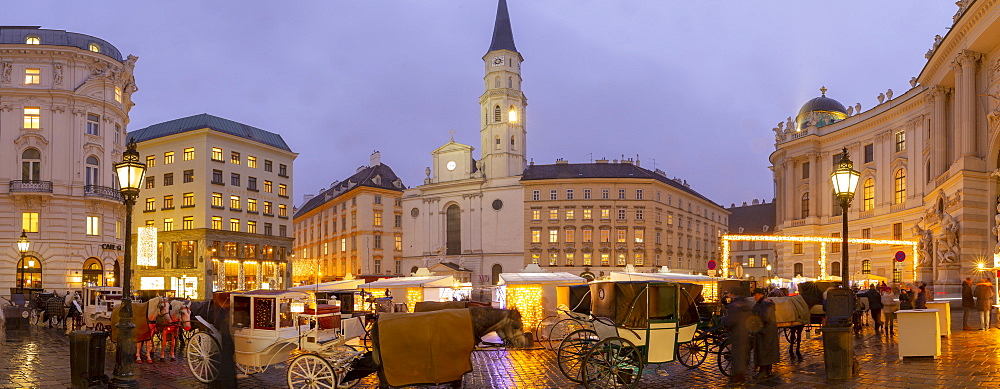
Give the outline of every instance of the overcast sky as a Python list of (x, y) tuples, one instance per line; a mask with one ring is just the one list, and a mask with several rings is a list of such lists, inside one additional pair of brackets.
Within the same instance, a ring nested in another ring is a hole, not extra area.
[[(908, 80), (920, 72), (935, 34), (945, 35), (957, 8), (952, 1), (928, 0), (760, 1), (508, 0), (515, 42), (523, 58), (523, 90), (529, 102), (526, 114), (529, 158), (542, 165), (561, 157), (575, 164), (593, 159), (641, 158), (643, 168), (656, 167), (688, 181), (692, 188), (723, 205), (774, 196), (768, 156), (774, 149), (773, 128), (826, 86), (828, 95), (848, 106), (860, 101), (864, 111), (874, 106), (878, 94), (890, 88), (899, 96), (909, 89)], [(136, 77), (138, 88), (128, 130), (204, 112), (279, 133), (296, 153), (294, 181), (295, 202), (350, 175), (376, 150), (409, 187), (421, 184), (431, 151), (447, 141), (451, 129), (457, 141), (479, 148), (479, 97), (482, 93), (483, 57), (490, 44), (497, 0), (375, 0), (269, 1), (18, 2), (4, 8), (3, 25), (39, 25), (97, 36), (114, 44), (124, 55), (137, 54)]]

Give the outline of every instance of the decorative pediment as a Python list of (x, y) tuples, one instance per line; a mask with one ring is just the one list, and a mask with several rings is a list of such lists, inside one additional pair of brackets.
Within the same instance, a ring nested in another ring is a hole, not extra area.
[(581, 248), (581, 252), (587, 253), (591, 253), (593, 252), (593, 248), (589, 246), (585, 246)]
[(450, 141), (439, 147), (431, 152), (432, 155), (449, 153), (454, 152), (466, 151), (470, 152), (474, 150), (474, 147), (467, 145), (455, 142), (454, 140), (450, 140)]
[(890, 165), (892, 172), (896, 172), (895, 171), (900, 168), (905, 168), (907, 164), (907, 158), (903, 156), (898, 156), (900, 157), (895, 158), (891, 164)]
[(558, 246), (554, 245), (550, 245), (547, 249), (547, 251), (553, 252), (554, 251), (560, 251), (560, 249)]
[(540, 252), (542, 251), (540, 246), (534, 245), (529, 248), (529, 251), (534, 252)]
[(21, 147), (31, 147), (40, 148), (40, 149), (49, 144), (49, 142), (42, 134), (36, 133), (24, 132), (15, 140), (15, 144)]
[(84, 144), (83, 148), (86, 153), (91, 154), (95, 154), (100, 156), (104, 156), (104, 149), (102, 145), (89, 141)]
[(611, 251), (610, 247), (606, 246), (603, 246), (599, 248), (599, 251), (603, 253), (608, 253)]
[(565, 247), (563, 251), (569, 253), (575, 252), (577, 250), (574, 247), (570, 246), (569, 247)]

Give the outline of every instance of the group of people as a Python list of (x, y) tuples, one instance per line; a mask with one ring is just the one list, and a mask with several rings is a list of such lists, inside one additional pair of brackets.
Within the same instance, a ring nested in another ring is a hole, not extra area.
[[(909, 284), (887, 285), (884, 281), (879, 284), (872, 284), (866, 289), (854, 288), (859, 303), (854, 316), (854, 327), (856, 333), (861, 331), (861, 319), (866, 307), (870, 315), (874, 324), (876, 334), (890, 336), (895, 333), (896, 312), (900, 310), (919, 309), (926, 309), (927, 295), (926, 284), (918, 283), (914, 286)], [(867, 307), (863, 305), (860, 298), (867, 298)]]
[(749, 363), (747, 359), (752, 351), (757, 371), (753, 378), (766, 378), (773, 375), (773, 365), (779, 361), (780, 357), (779, 337), (774, 303), (767, 297), (769, 292), (763, 288), (755, 288), (752, 294), (753, 298), (732, 298), (727, 295), (723, 299), (723, 303), (728, 303), (722, 325), (732, 334), (733, 372), (731, 379), (734, 382), (741, 382), (747, 378)]
[(980, 318), (980, 330), (984, 331), (990, 328), (991, 310), (995, 300), (994, 286), (988, 279), (984, 278), (978, 283), (973, 286), (972, 277), (968, 277), (963, 281), (962, 288), (963, 330), (974, 330), (969, 325), (969, 312), (974, 309), (979, 312)]

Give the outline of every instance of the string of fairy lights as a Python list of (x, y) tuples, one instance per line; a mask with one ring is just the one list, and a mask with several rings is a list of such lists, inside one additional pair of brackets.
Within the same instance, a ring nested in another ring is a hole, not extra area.
[[(818, 236), (814, 237), (794, 236), (759, 235), (732, 235), (728, 234), (722, 236), (722, 273), (725, 277), (728, 273), (731, 241), (756, 241), (779, 242), (808, 243), (822, 243), (820, 246), (820, 257), (819, 261), (820, 269), (820, 278), (824, 279), (828, 278), (827, 271), (827, 254), (826, 243), (842, 243), (843, 239), (839, 237), (824, 237)], [(919, 261), (918, 241), (857, 238), (848, 238), (848, 243), (853, 244), (887, 245), (900, 246), (911, 246), (912, 250), (912, 266), (915, 275), (916, 273)]]
[(522, 322), (526, 329), (533, 329), (541, 322), (544, 317), (544, 308), (542, 305), (542, 298), (543, 290), (540, 285), (528, 284), (530, 285), (506, 285), (506, 302), (508, 309), (517, 309), (520, 313), (522, 317)]

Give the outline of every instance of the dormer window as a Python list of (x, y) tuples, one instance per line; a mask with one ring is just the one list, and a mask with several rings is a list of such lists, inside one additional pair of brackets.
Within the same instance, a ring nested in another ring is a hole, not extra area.
[(90, 45), (89, 43), (89, 49), (91, 52), (100, 53), (100, 47), (99, 45), (95, 43), (91, 43)]
[(31, 45), (40, 45), (40, 38), (36, 36), (28, 36), (26, 39), (25, 43)]

